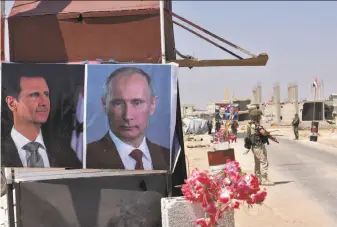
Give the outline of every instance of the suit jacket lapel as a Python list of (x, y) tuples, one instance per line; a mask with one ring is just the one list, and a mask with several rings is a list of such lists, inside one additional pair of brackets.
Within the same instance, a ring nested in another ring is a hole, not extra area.
[(53, 155), (53, 146), (50, 140), (49, 140), (45, 138), (49, 138), (46, 136), (45, 135), (43, 139), (44, 141), (45, 147), (49, 162), (51, 168), (52, 167), (57, 167), (57, 164), (55, 155)]
[(159, 150), (158, 151), (159, 146), (155, 146), (152, 142), (147, 139), (146, 140), (149, 150), (151, 156), (152, 164), (154, 170), (166, 170), (167, 163), (166, 165), (166, 163), (163, 155), (168, 155), (169, 157), (169, 154), (163, 154), (163, 151)]
[(9, 136), (5, 138), (2, 142), (1, 150), (2, 160), (2, 165), (5, 167), (23, 167), (18, 151), (13, 140), (10, 135)]
[(101, 158), (104, 158), (106, 162), (110, 163), (112, 169), (125, 169), (124, 165), (119, 154), (117, 149), (109, 134), (110, 133), (107, 133), (102, 141), (103, 142), (102, 146), (103, 145), (104, 150), (103, 154), (106, 154)]

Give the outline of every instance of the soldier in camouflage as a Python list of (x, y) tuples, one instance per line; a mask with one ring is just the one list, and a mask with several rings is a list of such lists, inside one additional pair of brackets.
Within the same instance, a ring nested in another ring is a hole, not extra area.
[(298, 140), (299, 138), (299, 128), (300, 120), (298, 114), (295, 114), (295, 116), (292, 122), (293, 129), (295, 137), (295, 140)]
[(267, 153), (265, 143), (268, 143), (268, 137), (274, 139), (260, 124), (261, 116), (263, 115), (261, 110), (256, 108), (249, 111), (251, 112), (249, 113), (251, 120), (248, 125), (247, 130), (247, 136), (244, 143), (249, 143), (249, 145), (245, 144), (245, 148), (251, 149), (254, 155), (255, 167), (255, 174), (259, 179), (260, 185), (274, 185), (274, 182), (269, 181), (268, 176), (268, 167), (269, 165), (267, 157)]

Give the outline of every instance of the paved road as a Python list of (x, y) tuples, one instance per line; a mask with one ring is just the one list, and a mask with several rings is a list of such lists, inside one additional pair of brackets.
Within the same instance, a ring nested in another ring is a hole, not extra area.
[(311, 198), (324, 207), (325, 212), (337, 223), (337, 148), (330, 147), (311, 142), (301, 141), (295, 141), (287, 139), (280, 139), (280, 144), (271, 143), (271, 145), (267, 147), (268, 151), (269, 160), (271, 168), (285, 176), (285, 180), (289, 178), (289, 181), (293, 181), (296, 185), (310, 195)]

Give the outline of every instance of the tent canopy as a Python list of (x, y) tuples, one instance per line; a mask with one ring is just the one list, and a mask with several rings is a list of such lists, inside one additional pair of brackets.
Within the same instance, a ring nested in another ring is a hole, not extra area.
[(184, 134), (204, 134), (208, 132), (207, 120), (195, 117), (187, 117), (182, 120), (183, 122), (183, 130)]

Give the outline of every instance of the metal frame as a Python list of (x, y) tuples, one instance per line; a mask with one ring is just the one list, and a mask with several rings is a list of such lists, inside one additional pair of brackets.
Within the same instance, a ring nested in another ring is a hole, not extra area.
[[(226, 66), (265, 66), (267, 63), (269, 58), (266, 53), (256, 55), (242, 48), (237, 45), (232, 43), (217, 35), (188, 20), (170, 11), (166, 10), (167, 14), (164, 15), (174, 24), (188, 31), (202, 39), (212, 44), (222, 50), (228, 53), (237, 59), (225, 59), (205, 60), (201, 60), (188, 56), (188, 58), (184, 57), (187, 56), (182, 54), (179, 51), (175, 50), (178, 55), (185, 59), (169, 60), (167, 61), (171, 62), (179, 63), (179, 67), (187, 67), (191, 68), (196, 67), (203, 67)], [(244, 58), (230, 50), (195, 31), (180, 23), (172, 19), (174, 17), (203, 32), (215, 39), (233, 48), (237, 51), (239, 51), (249, 56), (248, 58)]]
[[(181, 67), (201, 67), (224, 66), (265, 66), (269, 58), (267, 54), (260, 54), (257, 56), (242, 48), (226, 40), (203, 28), (176, 14), (164, 9), (165, 0), (160, 0), (160, 20), (161, 42), (162, 64), (171, 63), (177, 63)], [(171, 60), (167, 60), (166, 56), (165, 41), (165, 16), (167, 17), (166, 11), (168, 12), (170, 21), (173, 23), (210, 43), (222, 50), (237, 58), (238, 59), (228, 59), (206, 60), (200, 60), (193, 57), (181, 54), (179, 51), (175, 50), (176, 54), (184, 59)], [(181, 177), (186, 178), (186, 163), (183, 145), (183, 141), (180, 141), (182, 148), (182, 150), (178, 158), (182, 168), (179, 169), (176, 175), (170, 171), (168, 173), (168, 195), (172, 197), (172, 194), (181, 194), (180, 189), (176, 189), (174, 184), (178, 185)], [(14, 205), (13, 196), (14, 168), (6, 168), (7, 188), (8, 218), (9, 227), (15, 227)], [(172, 20), (172, 16), (186, 23), (235, 49), (244, 53), (250, 57), (248, 58), (243, 58), (233, 52), (200, 34), (190, 29), (177, 21)], [(1, 3), (1, 20), (3, 15), (3, 11), (5, 7), (4, 0)], [(178, 93), (177, 113), (180, 113), (180, 108), (179, 95)], [(182, 131), (176, 132), (181, 136)], [(107, 64), (112, 64), (117, 62), (110, 62)], [(0, 42), (3, 37), (0, 37)]]

